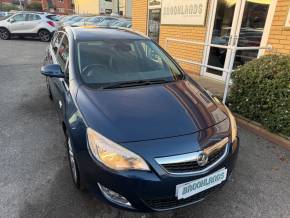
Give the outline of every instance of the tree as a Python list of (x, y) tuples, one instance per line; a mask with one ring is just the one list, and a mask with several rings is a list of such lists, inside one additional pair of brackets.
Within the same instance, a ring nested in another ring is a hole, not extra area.
[(5, 11), (9, 11), (8, 12), (12, 10), (18, 10), (18, 7), (16, 5), (12, 4), (2, 4), (1, 10)]
[(26, 9), (28, 10), (35, 11), (42, 11), (42, 4), (38, 2), (32, 2), (31, 4), (27, 5)]

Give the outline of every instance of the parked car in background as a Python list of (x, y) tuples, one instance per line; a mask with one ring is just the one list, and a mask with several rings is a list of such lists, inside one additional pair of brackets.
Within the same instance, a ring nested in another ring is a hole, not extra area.
[(71, 26), (75, 27), (82, 26), (86, 24), (87, 21), (88, 23), (90, 19), (95, 18), (93, 17), (83, 17), (83, 19), (70, 25)]
[(111, 27), (118, 27), (131, 28), (132, 26), (132, 21), (128, 19), (119, 19), (119, 20), (113, 23), (112, 23)]
[(102, 27), (111, 27), (112, 24), (118, 21), (119, 21), (119, 19), (114, 17), (104, 17), (103, 20), (96, 24), (97, 26)]
[(4, 20), (0, 21), (0, 38), (3, 40), (8, 40), (12, 36), (38, 36), (41, 41), (48, 42), (51, 38), (53, 34), (57, 29), (57, 25), (55, 21), (55, 17), (56, 15), (44, 13), (30, 12), (20, 12), (7, 18)]
[(91, 17), (86, 19), (73, 24), (73, 26), (89, 26), (96, 25), (104, 19), (102, 16), (94, 16), (96, 17)]
[(67, 27), (55, 35), (47, 49), (41, 73), (46, 76), (49, 97), (54, 100), (65, 136), (72, 179), (76, 187), (80, 189), (85, 188), (91, 192), (99, 195), (111, 204), (128, 209), (146, 211), (160, 211), (174, 209), (196, 203), (204, 199), (210, 193), (222, 187), (228, 180), (233, 170), (239, 152), (239, 141), (235, 119), (227, 107), (201, 87), (183, 71), (170, 55), (150, 38), (125, 29)]
[(63, 26), (69, 26), (84, 19), (83, 17), (77, 16), (75, 17), (73, 17), (73, 18), (63, 22), (62, 25)]
[(70, 20), (76, 17), (78, 17), (78, 15), (70, 15), (68, 16), (63, 16), (60, 20), (60, 22), (65, 22)]
[(0, 11), (0, 17), (4, 17), (8, 15), (8, 12), (6, 12)]
[(4, 20), (9, 17), (13, 15), (15, 13), (7, 12), (0, 12), (0, 20)]

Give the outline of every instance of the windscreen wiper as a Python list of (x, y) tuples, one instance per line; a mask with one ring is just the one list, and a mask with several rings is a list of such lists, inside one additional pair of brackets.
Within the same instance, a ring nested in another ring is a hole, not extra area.
[(103, 89), (107, 89), (122, 88), (127, 87), (142, 86), (154, 84), (161, 84), (165, 83), (172, 82), (172, 80), (160, 79), (156, 80), (141, 80), (133, 81), (121, 82), (113, 83), (100, 87)]

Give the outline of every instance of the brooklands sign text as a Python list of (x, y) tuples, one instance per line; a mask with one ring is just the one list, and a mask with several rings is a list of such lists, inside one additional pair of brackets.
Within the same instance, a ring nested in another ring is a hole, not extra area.
[(162, 0), (162, 9), (161, 24), (176, 25), (204, 25), (205, 21), (207, 5), (208, 0)]

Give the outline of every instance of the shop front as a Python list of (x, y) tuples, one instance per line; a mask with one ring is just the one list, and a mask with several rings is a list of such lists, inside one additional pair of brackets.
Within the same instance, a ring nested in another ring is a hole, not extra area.
[(189, 72), (213, 78), (219, 80), (225, 81), (228, 71), (246, 63), (251, 60), (270, 52), (290, 54), (290, 30), (288, 26), (290, 1), (286, 0), (184, 0), (180, 1), (172, 0), (139, 0), (133, 2), (133, 28), (143, 32), (152, 38), (162, 46)]

